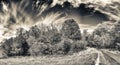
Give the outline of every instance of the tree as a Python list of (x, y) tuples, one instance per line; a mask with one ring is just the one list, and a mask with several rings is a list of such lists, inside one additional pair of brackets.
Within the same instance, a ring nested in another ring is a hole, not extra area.
[(108, 48), (109, 47), (110, 48), (116, 46), (114, 44), (114, 40), (113, 35), (112, 37), (110, 30), (111, 32), (111, 25), (110, 27), (109, 23), (105, 22), (106, 23), (99, 24), (95, 30), (94, 31), (92, 35), (93, 37), (94, 45), (95, 43), (97, 47), (102, 48)]
[(114, 41), (111, 35), (107, 34), (103, 35), (100, 37), (100, 39), (101, 47), (108, 48), (114, 48), (115, 46)]
[(80, 26), (76, 23), (77, 22), (72, 19), (68, 19), (70, 20), (66, 20), (63, 24), (61, 31), (63, 36), (70, 39), (75, 40), (80, 40), (81, 38), (81, 32), (79, 27)]
[(18, 28), (20, 29), (17, 29), (16, 35), (22, 37), (26, 40), (29, 36), (29, 32), (23, 28)]
[(120, 45), (119, 47), (120, 39), (120, 21), (118, 21), (114, 23), (111, 28), (111, 32), (110, 30), (112, 36), (114, 40), (114, 44), (115, 44), (117, 49), (120, 50)]
[[(47, 26), (44, 24), (39, 24), (41, 25), (36, 25), (34, 28), (34, 25), (31, 29), (30, 27), (30, 34), (28, 39), (27, 40), (28, 43), (30, 47), (29, 51), (31, 55), (39, 55), (54, 54), (58, 52), (56, 52), (57, 48), (55, 47), (54, 46), (60, 42), (61, 42), (61, 36), (62, 38), (61, 34), (55, 26), (51, 24), (52, 25)], [(47, 46), (47, 48), (42, 48), (45, 46)], [(42, 46), (41, 44), (42, 42)]]
[(41, 31), (37, 25), (33, 26), (32, 26), (29, 31), (29, 36), (31, 36), (35, 38), (39, 38), (39, 37), (41, 33)]

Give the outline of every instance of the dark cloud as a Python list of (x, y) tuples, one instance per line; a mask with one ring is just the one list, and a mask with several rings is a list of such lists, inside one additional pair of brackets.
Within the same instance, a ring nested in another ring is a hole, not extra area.
[[(94, 12), (94, 8), (86, 8), (87, 4), (80, 4), (79, 7), (72, 7), (74, 6), (70, 3), (66, 1), (66, 2), (63, 3), (63, 5), (57, 4), (55, 6), (51, 7), (49, 6), (47, 10), (44, 11), (40, 17), (42, 16), (43, 17), (52, 12), (54, 13), (57, 12), (62, 12), (64, 14), (63, 17), (64, 15), (70, 17), (68, 18), (73, 18), (77, 21), (79, 22), (77, 23), (91, 25), (93, 26), (98, 24), (99, 23), (103, 22), (104, 21), (108, 21), (109, 20), (106, 15), (102, 13), (99, 11)], [(25, 0), (23, 4), (22, 5), (23, 8), (24, 6), (28, 1), (30, 3), (28, 5), (25, 9), (25, 10), (29, 15), (33, 16), (33, 18), (37, 19), (35, 17), (38, 13), (38, 12), (37, 9), (36, 11), (37, 7), (34, 7), (34, 12), (33, 10), (33, 6), (32, 5), (36, 3), (38, 1), (39, 1), (38, 5), (44, 5), (42, 4), (51, 5), (53, 1), (54, 0)], [(18, 3), (23, 0), (4, 0), (5, 2), (10, 3), (12, 1), (16, 3)]]

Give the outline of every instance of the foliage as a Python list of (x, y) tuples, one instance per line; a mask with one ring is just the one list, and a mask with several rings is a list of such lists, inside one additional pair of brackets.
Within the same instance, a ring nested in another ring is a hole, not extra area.
[(120, 29), (120, 25), (119, 20), (118, 22), (112, 23), (106, 22), (99, 25), (98, 26), (94, 31), (89, 37), (89, 46), (91, 43), (91, 46), (94, 46), (98, 48), (111, 48), (115, 49), (117, 47), (118, 48), (119, 43), (118, 45), (120, 38), (120, 34), (119, 33)]
[(13, 37), (9, 39), (6, 39), (4, 43), (2, 45), (2, 49), (6, 51), (8, 56), (23, 55), (21, 56), (30, 55), (34, 56), (43, 55), (53, 55), (64, 54), (62, 55), (67, 54), (73, 54), (71, 53), (77, 52), (81, 50), (85, 49), (85, 48), (87, 44), (86, 40), (81, 38), (81, 32), (80, 32), (78, 24), (72, 19), (66, 21), (62, 24), (62, 28), (60, 29), (59, 29), (54, 25), (52, 24), (48, 26), (44, 24), (39, 24), (31, 27), (28, 31), (23, 28), (21, 28), (17, 29), (16, 37)]
[(70, 39), (75, 40), (80, 40), (81, 38), (81, 34), (80, 29), (77, 23), (77, 22), (72, 19), (68, 19), (70, 20), (66, 20), (63, 24), (62, 30), (61, 31), (63, 36)]

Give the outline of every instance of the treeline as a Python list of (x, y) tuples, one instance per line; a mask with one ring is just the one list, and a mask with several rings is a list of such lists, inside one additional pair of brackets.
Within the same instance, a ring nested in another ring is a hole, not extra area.
[(29, 55), (33, 56), (44, 55), (57, 55), (61, 54), (65, 55), (67, 54), (71, 54), (75, 52), (77, 52), (81, 50), (85, 49), (85, 45), (84, 42), (80, 41), (82, 40), (81, 33), (80, 29), (77, 23), (72, 19), (68, 20), (67, 20), (62, 24), (61, 28), (59, 28), (51, 24), (52, 25), (47, 26), (43, 24), (36, 25), (31, 27), (29, 31), (26, 30), (22, 28), (18, 29), (16, 35), (18, 36), (14, 37), (13, 37), (9, 39), (4, 40), (1, 44), (1, 49), (3, 56), (25, 56)]
[(114, 23), (106, 22), (98, 25), (96, 29), (94, 30), (92, 34), (87, 37), (89, 37), (88, 42), (89, 42), (89, 46), (93, 47), (102, 48), (108, 48), (113, 49), (120, 50), (120, 21)]
[(18, 36), (7, 39), (2, 42), (1, 43), (0, 51), (1, 57), (14, 56), (26, 56), (30, 55), (31, 56), (48, 55), (56, 55), (63, 54), (61, 55), (71, 54), (75, 52), (78, 52), (82, 50), (86, 49), (86, 47), (104, 48), (107, 48), (120, 50), (120, 22), (111, 23), (105, 23), (99, 24), (95, 30), (90, 35), (85, 29), (82, 34), (81, 31), (77, 22), (72, 19), (68, 19), (70, 20), (66, 20), (62, 25), (61, 28), (59, 28), (52, 24), (48, 26), (47, 26), (43, 24), (36, 25), (31, 27), (29, 31), (26, 30), (22, 28), (18, 29), (16, 35)]

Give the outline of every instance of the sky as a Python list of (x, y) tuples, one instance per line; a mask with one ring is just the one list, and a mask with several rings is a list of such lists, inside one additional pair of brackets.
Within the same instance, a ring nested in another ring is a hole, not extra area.
[(119, 20), (120, 15), (120, 10), (119, 6), (120, 6), (119, 0), (1, 0), (0, 3), (0, 30), (2, 33), (0, 35), (2, 36), (3, 32), (5, 35), (5, 32), (10, 33), (6, 35), (9, 36), (12, 32), (14, 35), (13, 31), (15, 32), (16, 29), (20, 27), (22, 27), (26, 29), (29, 29), (29, 27), (35, 24), (38, 24), (39, 22), (43, 22), (47, 24), (53, 22), (64, 22), (66, 19), (71, 18), (75, 20), (79, 25), (81, 30), (86, 29), (90, 30), (88, 31), (93, 31), (97, 25), (103, 22), (109, 22), (111, 20)]

